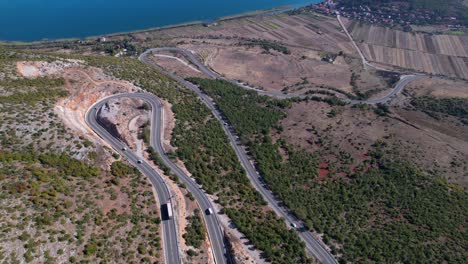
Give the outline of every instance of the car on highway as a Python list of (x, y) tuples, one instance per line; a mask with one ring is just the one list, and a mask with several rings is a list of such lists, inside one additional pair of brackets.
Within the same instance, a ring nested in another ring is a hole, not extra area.
[(296, 228), (297, 228), (297, 224), (295, 223), (291, 223), (291, 227)]
[(128, 148), (124, 147), (123, 146), (122, 151), (126, 151), (127, 149)]
[(213, 213), (213, 212), (212, 208), (207, 208), (205, 211), (206, 215), (212, 215)]
[(142, 164), (143, 162), (141, 159), (137, 161), (138, 164)]

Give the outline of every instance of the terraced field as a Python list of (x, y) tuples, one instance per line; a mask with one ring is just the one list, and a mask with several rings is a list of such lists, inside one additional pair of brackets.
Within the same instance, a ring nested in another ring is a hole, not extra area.
[(346, 35), (342, 33), (340, 27), (335, 19), (318, 15), (309, 14), (299, 15), (295, 15), (277, 14), (279, 15), (250, 17), (233, 20), (222, 21), (215, 25), (208, 27), (204, 27), (200, 25), (176, 28), (163, 31), (170, 37), (177, 37), (184, 36), (191, 37), (196, 36), (200, 37), (205, 36), (233, 37), (240, 36), (247, 38), (264, 39), (272, 41), (278, 41), (296, 47), (335, 52), (340, 51), (350, 54), (354, 53), (354, 50)]
[(353, 21), (347, 21), (347, 26), (353, 37), (360, 45), (366, 57), (371, 61), (433, 74), (443, 75), (468, 79), (468, 36), (439, 35), (433, 35), (418, 33), (412, 33), (400, 31), (382, 27), (366, 25)]

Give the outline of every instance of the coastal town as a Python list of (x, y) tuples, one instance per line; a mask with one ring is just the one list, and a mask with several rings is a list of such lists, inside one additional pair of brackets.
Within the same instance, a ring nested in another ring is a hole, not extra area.
[(467, 30), (467, 23), (466, 18), (464, 19), (448, 12), (442, 12), (435, 10), (420, 8), (412, 8), (409, 2), (403, 2), (399, 1), (383, 3), (376, 5), (357, 4), (353, 1), (337, 0), (327, 0), (322, 2), (309, 6), (310, 9), (316, 12), (327, 15), (335, 15), (338, 11), (341, 16), (371, 24), (402, 29), (406, 31), (412, 31), (411, 25), (440, 25), (444, 26), (448, 29), (458, 31), (463, 30)]

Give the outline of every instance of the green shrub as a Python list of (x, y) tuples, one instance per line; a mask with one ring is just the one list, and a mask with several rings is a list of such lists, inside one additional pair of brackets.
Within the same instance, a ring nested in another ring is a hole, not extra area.
[(205, 239), (206, 235), (204, 234), (206, 233), (204, 228), (199, 209), (195, 209), (194, 214), (194, 215), (187, 217), (188, 223), (185, 230), (186, 232), (187, 233), (183, 234), (183, 238), (185, 239), (186, 245), (192, 246), (199, 249)]

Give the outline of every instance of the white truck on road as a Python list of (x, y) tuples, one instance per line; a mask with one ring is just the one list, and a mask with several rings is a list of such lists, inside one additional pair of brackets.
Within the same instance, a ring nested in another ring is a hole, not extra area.
[(168, 219), (172, 219), (173, 215), (172, 206), (170, 202), (167, 203), (163, 205), (163, 210), (164, 208), (167, 218)]

